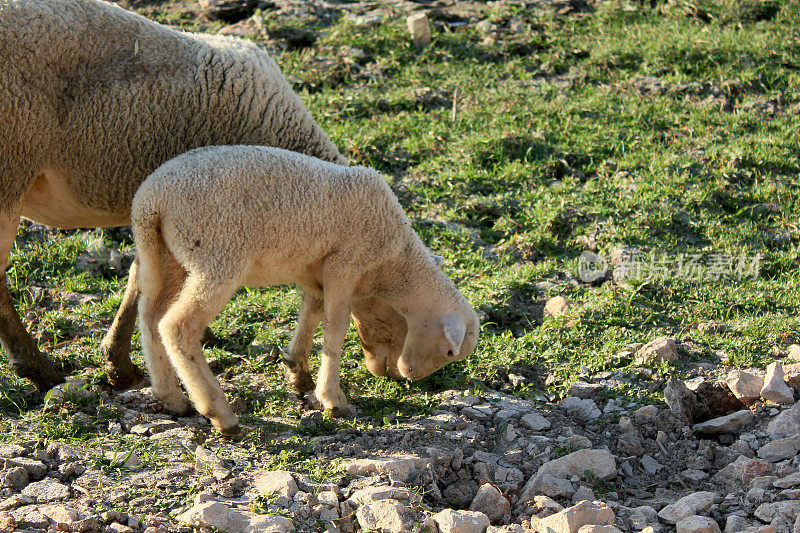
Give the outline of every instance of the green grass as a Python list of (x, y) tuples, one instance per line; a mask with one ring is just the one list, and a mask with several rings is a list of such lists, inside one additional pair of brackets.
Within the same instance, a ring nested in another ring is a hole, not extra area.
[[(764, 366), (800, 337), (798, 326), (800, 238), (800, 30), (800, 9), (795, 2), (720, 1), (681, 2), (681, 7), (628, 10), (613, 1), (592, 13), (537, 15), (510, 5), (494, 7), (487, 18), (500, 28), (491, 40), (474, 26), (435, 26), (433, 43), (421, 51), (412, 47), (402, 15), (395, 12), (376, 27), (360, 26), (348, 16), (320, 30), (312, 47), (276, 53), (276, 58), (320, 124), (353, 163), (373, 166), (384, 172), (424, 241), (447, 260), (445, 269), (484, 318), (481, 340), (474, 354), (415, 384), (398, 383), (368, 374), (353, 330), (348, 336), (343, 355), (343, 384), (351, 399), (380, 424), (432, 409), (437, 391), (481, 387), (508, 371), (551, 373), (550, 390), (562, 389), (577, 377), (631, 366), (631, 359), (617, 356), (625, 345), (668, 334), (698, 346), (694, 360), (715, 361), (720, 352), (732, 367)], [(75, 256), (86, 247), (75, 232), (58, 241), (18, 244), (12, 256), (9, 282), (23, 316), (35, 309), (30, 326), (41, 324), (51, 335), (41, 348), (100, 376), (97, 347), (124, 290), (124, 279), (110, 274), (94, 277), (73, 268)], [(295, 288), (242, 289), (212, 326), (224, 344), (210, 352), (225, 365), (222, 381), (237, 381), (246, 371), (265, 376), (256, 388), (237, 387), (249, 406), (243, 421), (259, 427), (253, 442), (270, 439), (278, 427), (274, 417), (298, 417), (300, 410), (288, 395), (280, 368), (264, 347), (287, 345), (299, 306), (299, 293)], [(762, 254), (758, 278), (693, 281), (675, 278), (595, 285), (576, 282), (578, 258), (589, 240), (601, 255), (619, 247), (637, 247), (646, 252), (698, 255), (708, 261), (714, 254)], [(42, 313), (27, 288), (32, 281), (63, 290), (104, 293), (105, 301)], [(21, 384), (3, 370), (0, 410), (7, 415), (36, 416)], [(542, 320), (541, 308), (548, 297), (562, 293), (572, 304), (566, 315)], [(782, 109), (772, 116), (748, 109), (749, 102), (774, 99)], [(635, 386), (617, 393), (646, 403), (654, 400), (652, 392)], [(694, 326), (713, 318), (729, 328), (721, 333), (701, 333)], [(164, 14), (169, 21), (195, 29), (216, 29), (201, 21)], [(653, 95), (641, 91), (644, 76), (656, 78), (665, 89)], [(299, 445), (275, 463), (290, 464), (309, 454)], [(332, 432), (353, 422), (328, 420), (319, 431)], [(539, 392), (530, 383), (511, 390), (525, 397)], [(300, 20), (270, 29), (304, 28)], [(452, 100), (457, 89), (457, 117), (452, 119)], [(681, 368), (656, 368), (656, 377)]]

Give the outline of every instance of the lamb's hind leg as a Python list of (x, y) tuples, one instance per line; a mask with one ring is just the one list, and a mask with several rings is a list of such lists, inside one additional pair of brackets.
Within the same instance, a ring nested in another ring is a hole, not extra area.
[(183, 415), (190, 411), (190, 402), (182, 391), (174, 368), (165, 349), (164, 343), (157, 326), (164, 315), (173, 303), (184, 282), (186, 275), (184, 270), (171, 255), (165, 254), (162, 269), (163, 277), (161, 291), (156, 298), (139, 295), (140, 330), (143, 355), (149, 374), (154, 395), (173, 413)]
[(320, 297), (304, 291), (301, 311), (292, 341), (283, 357), (283, 361), (286, 367), (286, 377), (290, 385), (300, 394), (310, 391), (314, 388), (314, 382), (311, 376), (309, 366), (309, 355), (313, 342), (314, 335), (322, 319), (323, 311), (323, 303)]
[(238, 419), (231, 409), (203, 354), (201, 340), (205, 328), (214, 317), (221, 311), (238, 285), (206, 282), (190, 274), (177, 299), (170, 307), (160, 322), (158, 328), (171, 361), (186, 389), (197, 411), (209, 418), (215, 427), (224, 435), (235, 435), (240, 433)]
[(6, 284), (5, 270), (8, 263), (8, 257), (13, 246), (20, 219), (19, 213), (10, 214), (0, 212), (0, 343), (9, 360), (9, 365), (18, 376), (30, 379), (38, 390), (44, 392), (63, 381), (62, 377), (54, 362), (41, 353), (21, 322), (19, 315), (15, 308)]
[(137, 282), (138, 262), (134, 261), (130, 269), (125, 292), (122, 301), (112, 324), (102, 341), (100, 345), (100, 352), (106, 360), (105, 368), (108, 379), (112, 386), (119, 388), (128, 388), (142, 380), (143, 375), (130, 359), (131, 338), (135, 327), (137, 306), (138, 289)]

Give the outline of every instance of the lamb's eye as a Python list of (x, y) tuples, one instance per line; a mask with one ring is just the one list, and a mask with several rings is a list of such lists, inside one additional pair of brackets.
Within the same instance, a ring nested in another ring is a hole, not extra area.
[(454, 353), (452, 349), (449, 349), (447, 352), (447, 356), (452, 357), (454, 356)]

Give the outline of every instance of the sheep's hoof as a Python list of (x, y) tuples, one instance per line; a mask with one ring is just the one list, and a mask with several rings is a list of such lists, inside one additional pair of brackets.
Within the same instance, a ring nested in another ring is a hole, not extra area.
[(286, 373), (287, 380), (290, 385), (297, 393), (302, 394), (306, 393), (315, 389), (315, 384), (311, 376), (310, 372), (306, 371), (295, 372), (287, 366)]
[(332, 417), (337, 418), (352, 418), (355, 414), (355, 409), (351, 404), (346, 404), (343, 406), (338, 406), (331, 408), (330, 412)]
[(144, 378), (143, 373), (134, 365), (129, 361), (120, 365), (115, 364), (109, 361), (105, 365), (104, 369), (106, 373), (107, 379), (111, 386), (118, 389), (128, 389), (141, 382)]
[(219, 433), (223, 436), (230, 439), (241, 439), (244, 433), (240, 425), (238, 423), (234, 425), (226, 428), (219, 429)]
[(325, 411), (325, 408), (316, 396), (315, 392), (313, 390), (306, 393), (302, 395), (303, 403), (313, 410)]

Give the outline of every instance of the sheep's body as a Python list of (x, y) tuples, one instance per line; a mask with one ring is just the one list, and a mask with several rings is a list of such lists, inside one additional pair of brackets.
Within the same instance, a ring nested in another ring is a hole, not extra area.
[[(0, 0), (0, 264), (3, 273), (21, 216), (58, 228), (115, 226), (129, 224), (130, 202), (141, 181), (164, 161), (193, 148), (206, 145), (251, 144), (277, 146), (338, 162), (346, 162), (310, 115), (268, 54), (249, 42), (227, 37), (190, 34), (174, 31), (109, 3), (93, 0)], [(52, 363), (38, 351), (19, 319), (4, 283), (0, 278), (0, 340), (17, 374), (31, 378), (40, 390), (61, 380)], [(133, 273), (121, 310), (102, 347), (113, 358), (110, 370), (123, 384), (133, 371), (128, 354), (136, 290)]]
[(324, 316), (324, 345), (316, 395), (327, 409), (343, 409), (348, 406), (339, 384), (339, 356), (348, 325), (351, 302), (364, 308), (387, 306), (403, 318), (409, 329), (396, 366), (400, 375), (415, 380), (474, 350), (478, 333), (477, 315), (440, 269), (416, 235), (388, 186), (377, 172), (361, 167), (345, 167), (276, 148), (241, 146), (198, 148), (163, 165), (142, 184), (133, 201), (132, 222), (140, 265), (141, 290), (140, 315), (143, 349), (156, 393), (170, 409), (181, 413), (188, 405), (172, 369), (180, 376), (195, 407), (225, 433), (238, 431), (237, 420), (203, 358), (199, 340), (203, 330), (240, 285), (266, 286), (296, 282), (304, 291), (303, 309), (287, 356), (290, 370), (308, 368), (308, 355), (318, 323)]

